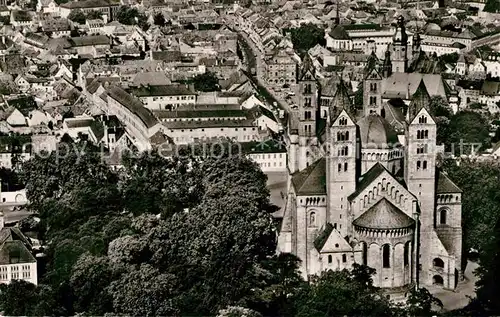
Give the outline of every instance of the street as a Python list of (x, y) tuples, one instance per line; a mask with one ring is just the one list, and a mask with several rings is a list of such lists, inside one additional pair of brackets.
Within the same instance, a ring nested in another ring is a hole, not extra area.
[(251, 52), (255, 57), (255, 61), (256, 65), (249, 65), (249, 68), (255, 68), (256, 72), (256, 76), (252, 78), (256, 80), (256, 85), (265, 90), (273, 98), (269, 101), (275, 101), (281, 109), (285, 110), (288, 113), (290, 113), (291, 109), (289, 105), (280, 95), (275, 92), (269, 87), (265, 81), (265, 67), (264, 63), (262, 59), (262, 53), (258, 49), (255, 44), (248, 36), (246, 33), (236, 28), (237, 31), (241, 37), (246, 43), (248, 48), (250, 48)]

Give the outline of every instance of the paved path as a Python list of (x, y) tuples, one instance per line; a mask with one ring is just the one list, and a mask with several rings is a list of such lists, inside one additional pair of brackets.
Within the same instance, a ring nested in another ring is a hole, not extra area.
[(444, 310), (449, 311), (459, 309), (464, 307), (469, 304), (469, 297), (475, 297), (475, 284), (478, 278), (473, 274), (474, 270), (478, 267), (477, 263), (469, 261), (467, 265), (466, 269), (464, 273), (464, 280), (460, 282), (454, 292), (441, 289), (428, 289), (431, 293), (442, 301)]

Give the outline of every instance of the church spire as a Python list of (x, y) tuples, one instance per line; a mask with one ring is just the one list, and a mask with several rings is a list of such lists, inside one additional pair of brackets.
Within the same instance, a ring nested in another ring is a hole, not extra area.
[(304, 79), (304, 77), (308, 74), (309, 74), (314, 78), (305, 79), (308, 80), (314, 80), (315, 72), (314, 66), (311, 58), (309, 54), (307, 53), (306, 53), (299, 70), (298, 75), (298, 79), (299, 81)]
[(422, 78), (417, 89), (413, 95), (409, 106), (409, 121), (410, 123), (413, 119), (423, 107), (429, 110), (430, 100), (430, 96), (423, 80)]
[(387, 78), (388, 77), (391, 75), (392, 71), (392, 65), (390, 55), (390, 49), (388, 48), (385, 53), (385, 57), (383, 62), (382, 71), (383, 76)]
[(335, 24), (338, 25), (340, 24), (340, 20), (339, 5), (340, 0), (337, 0), (336, 7), (336, 13)]
[(331, 125), (336, 118), (342, 111), (342, 110), (346, 110), (350, 115), (355, 115), (355, 110), (349, 95), (349, 92), (346, 86), (344, 81), (341, 79), (339, 83), (331, 105), (330, 104), (329, 113), (330, 123)]

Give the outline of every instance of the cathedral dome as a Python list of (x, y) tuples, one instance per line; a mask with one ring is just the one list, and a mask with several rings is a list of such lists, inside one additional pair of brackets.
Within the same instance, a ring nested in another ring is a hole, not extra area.
[(399, 140), (397, 134), (390, 124), (382, 117), (377, 114), (371, 114), (366, 116), (359, 121), (358, 124), (360, 130), (361, 146), (364, 148), (368, 147), (381, 149), (392, 148), (399, 143)]
[(385, 230), (402, 229), (408, 228), (413, 226), (415, 222), (414, 220), (385, 198), (382, 199), (356, 219), (354, 220), (353, 224), (358, 227), (369, 229), (381, 229)]

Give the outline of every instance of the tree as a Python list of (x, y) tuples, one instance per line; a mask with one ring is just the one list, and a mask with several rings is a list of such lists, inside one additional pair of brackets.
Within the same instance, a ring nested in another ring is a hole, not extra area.
[(152, 153), (147, 153), (131, 159), (127, 159), (125, 163), (125, 172), (128, 176), (124, 182), (122, 189), (124, 203), (126, 209), (136, 215), (144, 213), (150, 213), (157, 214), (161, 213), (165, 216), (169, 216), (175, 213), (194, 206), (199, 203), (200, 193), (201, 189), (200, 184), (197, 180), (197, 169), (189, 169), (189, 165), (197, 163), (187, 158), (165, 158), (157, 152)]
[(498, 300), (500, 293), (500, 243), (500, 217), (496, 223), (493, 233), (493, 239), (488, 243), (485, 246), (480, 254), (480, 265), (476, 272), (479, 278), (476, 284), (477, 302), (481, 308), (487, 312), (484, 315), (492, 316), (500, 314), (500, 304)]
[(235, 306), (231, 306), (227, 308), (219, 311), (217, 317), (261, 317), (263, 316), (259, 313), (253, 310), (247, 308)]
[(461, 160), (459, 167), (453, 160), (444, 161), (443, 168), (463, 191), (462, 198), (463, 246), (464, 253), (473, 248), (481, 250), (487, 247), (495, 236), (494, 231), (494, 227), (500, 217), (500, 207), (498, 203), (500, 200), (500, 165), (470, 160)]
[(291, 29), (291, 40), (295, 49), (303, 54), (318, 44), (322, 45), (322, 46), (326, 45), (324, 37), (325, 37), (325, 33), (323, 29), (311, 23), (307, 24), (303, 24), (298, 28)]
[(125, 273), (118, 279), (112, 282), (109, 286), (108, 293), (112, 294), (114, 311), (118, 313), (126, 314), (134, 316), (166, 316), (177, 315), (178, 311), (173, 306), (172, 295), (177, 289), (179, 282), (173, 274), (166, 274), (162, 273), (151, 265), (143, 264), (137, 269), (133, 269), (129, 272)]
[(68, 15), (68, 19), (79, 24), (85, 24), (86, 22), (86, 17), (84, 13), (80, 10), (72, 10), (70, 14)]
[(135, 8), (131, 8), (127, 6), (120, 6), (116, 14), (116, 17), (118, 21), (119, 22), (126, 25), (132, 25), (136, 24), (136, 18), (138, 17), (139, 13), (137, 9)]
[(461, 111), (451, 117), (448, 127), (447, 145), (455, 147), (454, 148), (455, 155), (470, 154), (473, 149), (476, 152), (481, 149), (486, 148), (490, 146), (489, 127), (489, 121), (477, 112), (467, 111)]
[(500, 3), (496, 0), (487, 0), (484, 8), (483, 11), (488, 12), (494, 13), (498, 13), (500, 10)]
[(433, 309), (433, 305), (442, 308), (443, 306), (442, 302), (431, 294), (426, 288), (422, 288), (414, 289), (413, 287), (408, 296), (407, 303), (405, 310), (408, 316), (428, 316), (428, 317), (436, 315), (436, 313)]
[(139, 12), (136, 8), (132, 8), (127, 6), (120, 6), (116, 14), (116, 17), (119, 22), (126, 25), (137, 25), (145, 31), (150, 27), (147, 21), (147, 16), (144, 14)]
[(453, 115), (452, 110), (447, 101), (447, 100), (440, 96), (433, 96), (430, 103), (429, 107), (431, 115), (434, 117), (436, 123), (437, 129), (437, 144), (449, 144), (449, 127), (450, 119)]
[(166, 25), (166, 21), (163, 14), (160, 12), (154, 16), (154, 24), (158, 26), (163, 27)]
[(36, 285), (22, 280), (14, 280), (9, 284), (2, 284), (0, 287), (1, 300), (0, 305), (3, 313), (9, 316), (32, 316), (32, 310), (35, 306), (37, 301)]
[(88, 13), (87, 12), (86, 19), (89, 20), (98, 19), (102, 19), (102, 14), (101, 12), (96, 10), (93, 10)]
[(244, 303), (260, 312), (265, 316), (293, 316), (296, 314), (294, 304), (304, 287), (307, 287), (307, 283), (303, 279), (298, 269), (299, 267), (300, 259), (291, 254), (285, 253), (280, 254), (263, 263), (262, 268), (263, 275), (257, 279), (262, 282), (255, 285), (253, 295), (244, 299)]
[(439, 55), (439, 59), (445, 63), (452, 64), (456, 64), (458, 60), (459, 56), (458, 53), (454, 52), (455, 53), (445, 54), (444, 54), (440, 56)]
[(101, 315), (112, 311), (112, 296), (107, 292), (106, 288), (113, 279), (113, 271), (107, 257), (96, 257), (87, 253), (80, 257), (73, 267), (70, 281), (70, 285), (73, 291), (75, 298), (75, 307), (76, 311), (84, 311), (93, 315)]
[[(318, 276), (313, 277), (309, 286), (304, 289), (304, 293), (298, 297), (297, 306), (297, 316), (385, 316), (391, 313), (391, 307), (389, 302), (380, 294), (367, 277), (366, 273), (368, 272), (370, 276), (374, 273), (373, 269), (366, 269), (357, 267), (356, 271), (341, 270), (343, 271), (327, 271)], [(356, 272), (363, 272), (360, 276), (356, 276)]]
[[(117, 176), (102, 162), (100, 156), (91, 152), (95, 150), (87, 143), (74, 144), (68, 143), (60, 143), (55, 151), (47, 155), (38, 155), (27, 161), (23, 165), (21, 176), (21, 181), (26, 184), (27, 197), (31, 204), (36, 208), (47, 198), (53, 198), (57, 199), (66, 198), (70, 199), (70, 195), (71, 191), (81, 185), (89, 186), (92, 185), (99, 188), (106, 184), (112, 186), (116, 186), (117, 180)], [(79, 199), (73, 197), (71, 199)]]
[(217, 77), (215, 73), (209, 72), (205, 72), (194, 77), (193, 80), (195, 90), (204, 92), (219, 91), (220, 89), (219, 82)]

